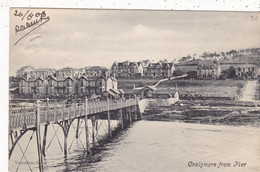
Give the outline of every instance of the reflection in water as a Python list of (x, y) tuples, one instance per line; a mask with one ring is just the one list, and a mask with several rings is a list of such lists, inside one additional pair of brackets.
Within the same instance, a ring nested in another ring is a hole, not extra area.
[[(246, 168), (221, 168), (221, 171), (245, 171), (253, 168), (260, 170), (260, 163), (259, 159), (260, 151), (260, 139), (259, 135), (260, 131), (260, 127), (242, 126), (225, 126), (201, 124), (196, 124), (176, 122), (142, 121), (138, 121), (109, 141), (102, 142), (92, 151), (92, 155), (86, 155), (84, 148), (85, 142), (83, 124), (80, 129), (81, 133), (79, 139), (75, 139), (75, 132), (72, 127), (68, 141), (69, 154), (65, 159), (62, 152), (63, 136), (60, 128), (57, 132), (58, 138), (54, 137), (52, 141), (53, 134), (58, 128), (54, 126), (47, 139), (47, 145), (52, 140), (51, 144), (47, 150), (47, 155), (44, 159), (45, 162), (44, 167), (45, 171), (142, 171), (216, 171), (216, 168), (208, 168), (188, 167), (188, 162), (228, 162), (233, 163), (236, 161), (247, 163)], [(31, 147), (27, 150), (26, 157), (27, 161), (35, 163), (30, 164), (33, 171), (37, 171), (37, 165), (36, 142), (34, 137), (30, 143)], [(22, 156), (19, 147), (17, 147), (10, 162), (10, 171), (15, 171), (17, 167), (17, 162)], [(21, 163), (19, 171), (29, 171), (30, 169), (25, 163)], [(24, 141), (30, 137), (32, 133), (27, 133)], [(20, 143), (23, 150), (27, 146)], [(105, 130), (100, 135), (105, 134)], [(21, 161), (26, 163), (26, 160)]]

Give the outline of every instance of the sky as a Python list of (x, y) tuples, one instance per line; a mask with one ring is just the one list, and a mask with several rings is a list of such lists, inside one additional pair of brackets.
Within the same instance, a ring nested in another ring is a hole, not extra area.
[[(44, 67), (59, 69), (65, 67), (71, 67), (78, 68), (96, 65), (104, 66), (110, 68), (114, 61), (138, 61), (147, 59), (156, 61), (164, 59), (171, 61), (177, 60), (189, 54), (201, 54), (205, 51), (218, 52), (245, 48), (260, 47), (260, 14), (247, 12), (212, 12), (170, 11), (132, 10), (113, 10), (59, 9), (30, 9), (29, 13), (35, 13), (45, 11), (50, 20), (36, 29), (37, 25), (16, 33), (15, 30), (16, 26), (26, 25), (26, 16), (22, 21), (21, 17), (14, 16), (15, 10), (24, 14), (27, 12), (27, 9), (13, 9), (10, 10), (10, 42), (9, 47), (10, 63), (9, 74), (14, 76), (16, 70), (25, 65), (30, 65), (36, 68), (46, 68)], [(25, 35), (16, 45), (13, 44)], [(27, 35), (26, 33), (36, 28)]]

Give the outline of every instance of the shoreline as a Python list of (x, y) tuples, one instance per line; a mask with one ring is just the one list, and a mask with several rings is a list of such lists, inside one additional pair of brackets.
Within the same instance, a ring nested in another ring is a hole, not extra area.
[[(212, 102), (199, 101), (193, 102), (185, 100), (181, 100), (174, 105), (168, 106), (157, 106), (152, 104), (148, 105), (148, 106), (142, 115), (143, 120), (154, 121), (167, 121), (171, 122), (174, 121), (178, 121), (186, 123), (195, 123), (215, 125), (247, 126), (260, 127), (260, 107), (256, 108), (251, 103), (251, 106), (245, 104), (245, 106), (241, 106), (242, 102), (234, 101), (234, 102), (228, 102), (220, 104), (219, 105), (220, 101), (216, 102)], [(233, 104), (236, 102), (239, 104)]]

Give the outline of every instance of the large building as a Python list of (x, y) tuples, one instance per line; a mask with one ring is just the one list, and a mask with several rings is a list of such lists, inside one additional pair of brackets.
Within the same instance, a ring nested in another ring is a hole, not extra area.
[(22, 94), (30, 94), (36, 96), (57, 96), (64, 95), (68, 96), (73, 95), (79, 95), (90, 96), (94, 94), (99, 95), (103, 94), (101, 93), (110, 89), (117, 89), (117, 80), (112, 77), (107, 77), (99, 76), (101, 77), (90, 76), (92, 77), (82, 76), (78, 78), (69, 76), (63, 77), (59, 77), (49, 76), (48, 78), (44, 79), (40, 78), (42, 77), (36, 78), (32, 78), (28, 79), (22, 78), (19, 82), (19, 93)]
[(236, 72), (236, 76), (240, 78), (258, 78), (259, 70), (258, 71), (259, 66), (255, 64), (239, 64), (232, 66), (234, 67)]
[(30, 66), (24, 66), (22, 67), (18, 70), (16, 72), (16, 76), (18, 77), (22, 77), (29, 78), (30, 76), (30, 72), (34, 71), (36, 69)]
[(112, 75), (116, 77), (126, 78), (140, 77), (156, 77), (158, 78), (171, 77), (175, 68), (174, 69), (174, 64), (172, 63), (165, 62), (151, 63), (147, 60), (146, 61), (136, 62), (131, 62), (127, 61), (121, 62), (114, 62), (114, 63), (111, 68), (112, 71)]
[(51, 76), (47, 78), (48, 83), (46, 88), (47, 90), (47, 94), (50, 95), (61, 95), (65, 94), (68, 95), (72, 95), (77, 94), (77, 82), (76, 78), (74, 78), (70, 76), (62, 77), (57, 77)]
[(47, 94), (47, 92), (46, 88), (47, 84), (46, 80), (45, 80), (41, 77), (37, 77), (39, 78), (29, 78), (31, 79), (22, 78), (19, 82), (19, 93), (22, 94), (27, 94), (40, 95)]
[(106, 68), (101, 67), (97, 66), (92, 66), (94, 67), (89, 67), (85, 68), (75, 69), (68, 67), (57, 70), (55, 74), (54, 71), (56, 70), (46, 69), (48, 68), (42, 69), (35, 69), (28, 71), (25, 76), (25, 73), (23, 69), (19, 74), (23, 75), (19, 82), (19, 94), (27, 94), (42, 97), (66, 95), (66, 96), (82, 94), (85, 96), (90, 96), (94, 94), (97, 95), (101, 95), (102, 92), (111, 89), (117, 89), (117, 80), (110, 76), (110, 71)]
[(133, 62), (126, 61), (122, 62), (114, 62), (114, 63), (111, 68), (112, 76), (117, 77), (125, 78), (134, 77), (143, 77), (143, 67), (141, 62)]
[(111, 77), (107, 77), (99, 76), (101, 77), (95, 76), (81, 76), (78, 80), (78, 94), (82, 94), (90, 96), (94, 94), (98, 95), (103, 94), (101, 93), (110, 89), (117, 89), (117, 81), (115, 78)]
[(215, 61), (205, 61), (207, 60), (203, 61), (198, 65), (197, 70), (197, 78), (204, 79), (218, 79), (220, 77), (221, 73), (221, 68), (219, 63)]
[(92, 76), (99, 77), (103, 76), (105, 77), (110, 76), (110, 70), (104, 67), (96, 66), (89, 66), (91, 67), (86, 67), (85, 70), (85, 75), (88, 76)]
[(75, 69), (74, 69), (70, 67), (65, 67), (67, 68), (63, 68), (56, 71), (56, 77), (66, 77), (71, 76), (69, 77), (74, 77), (75, 73)]
[(175, 69), (175, 67), (173, 63), (163, 62), (160, 62), (156, 63), (150, 63), (147, 68), (146, 77), (153, 78), (165, 78), (170, 77), (172, 76)]

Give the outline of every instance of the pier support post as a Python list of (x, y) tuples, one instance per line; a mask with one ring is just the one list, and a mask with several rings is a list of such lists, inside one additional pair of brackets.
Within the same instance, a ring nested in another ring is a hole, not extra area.
[(39, 171), (42, 172), (43, 170), (43, 160), (41, 148), (41, 143), (40, 128), (40, 102), (41, 101), (37, 100), (37, 106), (36, 121), (36, 135), (37, 143), (38, 157)]
[(120, 111), (119, 109), (120, 117), (121, 128), (123, 131), (124, 128), (124, 123), (123, 114), (122, 110), (123, 112), (122, 105), (122, 97), (120, 100)]
[(138, 107), (137, 97), (138, 96), (134, 95), (135, 99), (135, 106), (133, 107), (135, 107), (134, 111), (135, 109), (134, 116), (134, 120), (137, 121), (137, 105)]
[(132, 115), (131, 106), (129, 104), (129, 124), (133, 123), (132, 122)]
[(45, 151), (46, 142), (47, 134), (48, 125), (46, 123), (44, 130), (43, 144), (42, 149), (42, 153), (44, 157), (46, 156)]
[(86, 97), (85, 104), (85, 119), (84, 117), (85, 123), (85, 129), (86, 143), (86, 149), (88, 153), (89, 151), (89, 136), (88, 121), (88, 115), (87, 117), (88, 113), (88, 100)]
[(67, 156), (67, 137), (68, 133), (67, 129), (66, 125), (67, 127), (67, 121), (64, 121), (64, 154), (66, 158)]
[(72, 121), (73, 120), (68, 119), (70, 120), (66, 120), (56, 123), (62, 128), (64, 135), (64, 156), (67, 157), (67, 139), (69, 131)]
[(110, 107), (109, 98), (107, 98), (107, 108), (108, 106), (107, 111), (108, 125), (108, 133), (109, 137), (112, 137), (111, 127), (110, 118), (110, 110), (109, 112), (110, 108), (109, 105)]
[(91, 117), (92, 125), (92, 143), (94, 147), (95, 145), (95, 127), (96, 121), (95, 116), (93, 116)]
[(77, 123), (76, 134), (76, 138), (77, 140), (79, 136), (78, 132), (79, 134), (79, 130), (80, 118), (78, 118)]
[(125, 120), (126, 118), (125, 123), (128, 123), (126, 124), (128, 127), (129, 123), (129, 114), (126, 106), (125, 111), (126, 116)]

